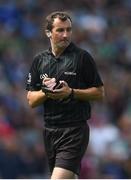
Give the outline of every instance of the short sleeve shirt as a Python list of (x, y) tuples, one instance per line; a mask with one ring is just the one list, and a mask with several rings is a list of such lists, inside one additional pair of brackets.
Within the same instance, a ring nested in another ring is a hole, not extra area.
[[(52, 78), (56, 78), (57, 81), (62, 80), (66, 81), (71, 88), (80, 89), (86, 89), (92, 87), (99, 87), (104, 85), (97, 70), (96, 65), (93, 59), (90, 54), (86, 51), (78, 47), (74, 43), (70, 43), (70, 44), (64, 51), (57, 59), (52, 53), (50, 49), (40, 53), (36, 55), (34, 59), (28, 75), (26, 89), (29, 91), (37, 91), (41, 89), (42, 83), (45, 76)], [(78, 125), (86, 122), (86, 120), (90, 118), (91, 110), (89, 102), (74, 99), (68, 102), (62, 102), (57, 100), (47, 99), (43, 104), (44, 110), (44, 114), (45, 126), (50, 127), (68, 127)]]

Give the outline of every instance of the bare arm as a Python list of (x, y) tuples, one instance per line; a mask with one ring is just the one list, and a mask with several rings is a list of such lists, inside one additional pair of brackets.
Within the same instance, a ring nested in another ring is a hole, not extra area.
[[(46, 94), (41, 90), (37, 91), (28, 91), (27, 95), (27, 99), (30, 106), (33, 108), (40, 105), (44, 102), (45, 102), (45, 101), (47, 98)], [(45, 77), (43, 81), (43, 84), (46, 84), (46, 86), (49, 86), (50, 89), (53, 85), (56, 85), (55, 80), (55, 78), (51, 78)]]
[(85, 101), (96, 100), (103, 100), (105, 95), (104, 91), (104, 87), (102, 86), (100, 87), (93, 87), (86, 89), (74, 89), (74, 98), (77, 99)]
[[(83, 101), (98, 100), (103, 100), (105, 95), (104, 92), (104, 87), (102, 86), (98, 87), (93, 87), (86, 89), (73, 89), (74, 91), (74, 99), (78, 99)], [(69, 96), (72, 90), (71, 89), (66, 82), (63, 82), (63, 87), (61, 89), (57, 89), (53, 91), (55, 93), (46, 93), (48, 94), (50, 98), (55, 99), (61, 99), (65, 98)]]
[(27, 99), (30, 106), (33, 108), (42, 104), (47, 98), (45, 94), (45, 93), (42, 92), (42, 90), (38, 91), (28, 91), (27, 95)]

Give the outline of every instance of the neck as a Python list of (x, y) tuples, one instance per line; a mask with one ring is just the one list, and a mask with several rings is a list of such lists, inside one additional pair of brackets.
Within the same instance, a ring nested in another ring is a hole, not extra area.
[(61, 55), (65, 48), (61, 48), (53, 47), (52, 45), (52, 52), (55, 57), (59, 57)]
[(51, 43), (52, 52), (55, 57), (58, 57), (62, 54), (66, 47), (61, 47), (55, 46), (55, 45)]
[(65, 48), (63, 49), (64, 48), (59, 49), (61, 48), (58, 49), (52, 48), (52, 52), (55, 57), (59, 57), (61, 55)]

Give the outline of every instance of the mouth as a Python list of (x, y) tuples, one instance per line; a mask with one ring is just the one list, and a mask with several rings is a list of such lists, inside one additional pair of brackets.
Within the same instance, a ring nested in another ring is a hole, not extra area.
[(69, 43), (69, 40), (65, 39), (67, 40), (63, 40), (60, 42)]
[(63, 47), (64, 46), (65, 47), (69, 45), (70, 41), (68, 40), (62, 40), (57, 44), (60, 44), (58, 45)]

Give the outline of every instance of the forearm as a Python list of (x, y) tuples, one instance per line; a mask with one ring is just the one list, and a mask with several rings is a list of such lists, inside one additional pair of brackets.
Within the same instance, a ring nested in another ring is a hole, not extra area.
[(74, 89), (74, 98), (77, 99), (85, 101), (96, 100), (102, 100), (104, 97), (104, 87), (100, 87), (96, 88), (97, 87), (91, 87), (93, 88), (83, 89)]
[(38, 91), (28, 91), (27, 95), (27, 99), (30, 106), (33, 108), (42, 104), (47, 98), (45, 94), (45, 93), (42, 92), (42, 90)]

